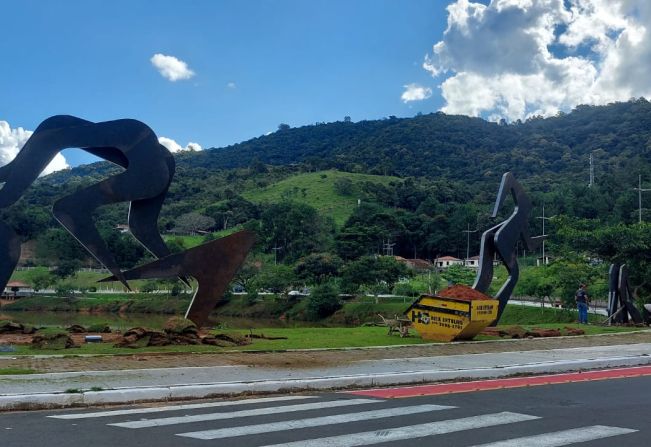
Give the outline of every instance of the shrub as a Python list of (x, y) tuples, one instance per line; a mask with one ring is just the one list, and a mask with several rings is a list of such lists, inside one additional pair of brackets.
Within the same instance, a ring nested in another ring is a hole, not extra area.
[(306, 312), (308, 319), (315, 320), (324, 318), (332, 314), (342, 306), (339, 297), (339, 291), (334, 283), (328, 282), (314, 287), (310, 295), (307, 303)]
[(409, 283), (399, 283), (394, 286), (393, 293), (396, 295), (401, 296), (414, 297), (418, 295), (418, 291)]

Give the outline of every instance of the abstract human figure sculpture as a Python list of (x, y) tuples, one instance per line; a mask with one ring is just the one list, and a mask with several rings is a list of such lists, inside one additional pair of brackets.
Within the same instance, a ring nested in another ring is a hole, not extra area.
[[(0, 168), (0, 182), (4, 184), (0, 192), (0, 209), (14, 204), (60, 151), (67, 148), (78, 148), (123, 167), (124, 171), (95, 184), (79, 190), (58, 200), (53, 207), (54, 216), (112, 275), (111, 279), (120, 281), (129, 289), (127, 279), (144, 278), (166, 278), (177, 276), (187, 283), (186, 276), (194, 276), (200, 284), (186, 315), (198, 325), (203, 323), (241, 264), (255, 241), (251, 232), (241, 232), (177, 254), (171, 255), (158, 230), (157, 219), (175, 171), (175, 163), (172, 154), (160, 144), (154, 132), (142, 122), (128, 119), (95, 123), (71, 116), (53, 116), (40, 124), (13, 161)], [(92, 219), (92, 213), (100, 206), (120, 202), (130, 202), (128, 225), (134, 237), (159, 260), (129, 272), (129, 277), (119, 269), (114, 257), (101, 237)], [(20, 254), (20, 239), (13, 229), (0, 221), (0, 290), (4, 288), (17, 264)]]
[(610, 323), (629, 323), (629, 317), (635, 324), (641, 324), (644, 320), (641, 314), (633, 302), (628, 279), (628, 270), (627, 265), (611, 264), (609, 271), (609, 290), (608, 317), (607, 321)]
[(528, 223), (529, 216), (532, 210), (532, 204), (522, 188), (511, 172), (507, 172), (503, 175), (493, 212), (492, 217), (496, 217), (508, 194), (511, 193), (515, 204), (514, 213), (506, 220), (486, 231), (482, 234), (479, 267), (473, 288), (483, 293), (487, 292), (493, 278), (493, 261), (496, 254), (505, 266), (509, 275), (506, 281), (494, 297), (500, 301), (495, 325), (499, 319), (510, 297), (519, 277), (519, 269), (517, 261), (516, 242), (521, 239), (528, 250), (533, 251), (537, 247), (539, 242), (538, 238), (531, 238), (529, 234)]
[[(0, 192), (0, 208), (5, 208), (16, 202), (57, 154), (65, 148), (78, 148), (125, 168), (123, 172), (60, 199), (53, 206), (53, 215), (81, 244), (125, 286), (129, 287), (118, 266), (113, 255), (105, 244), (92, 220), (92, 213), (100, 206), (120, 202), (130, 202), (129, 217), (129, 228), (134, 237), (155, 256), (160, 258), (170, 253), (157, 228), (157, 219), (175, 170), (175, 163), (172, 154), (160, 144), (154, 132), (142, 122), (127, 119), (95, 123), (71, 116), (53, 116), (40, 124), (13, 161), (0, 168), (0, 181), (5, 183)], [(5, 280), (0, 287), (4, 287), (17, 263), (19, 254), (11, 252), (0, 263), (0, 279)], [(14, 246), (18, 240), (15, 232), (4, 225), (0, 230), (0, 244)]]

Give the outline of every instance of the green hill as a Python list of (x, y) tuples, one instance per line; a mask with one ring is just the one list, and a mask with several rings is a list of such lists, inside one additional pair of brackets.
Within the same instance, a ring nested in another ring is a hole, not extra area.
[(276, 203), (282, 200), (289, 199), (312, 206), (323, 215), (332, 217), (337, 225), (341, 226), (351, 214), (358, 204), (358, 200), (363, 201), (367, 195), (362, 185), (367, 182), (387, 186), (401, 182), (397, 177), (347, 173), (334, 170), (329, 170), (295, 175), (265, 187), (244, 192), (242, 196), (246, 199), (258, 204), (271, 203)]

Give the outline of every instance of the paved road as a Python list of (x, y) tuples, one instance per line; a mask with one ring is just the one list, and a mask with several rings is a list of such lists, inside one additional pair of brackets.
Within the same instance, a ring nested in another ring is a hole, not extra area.
[(198, 446), (218, 445), (231, 447), (260, 446), (320, 447), (367, 445), (396, 446), (469, 446), (500, 447), (530, 446), (543, 447), (572, 445), (645, 447), (651, 444), (651, 418), (648, 410), (651, 406), (651, 377), (633, 378), (456, 394), (396, 399), (386, 399), (342, 393), (290, 395), (254, 398), (237, 401), (222, 401), (101, 409), (84, 409), (0, 414), (0, 438), (2, 447), (44, 446), (91, 447)]

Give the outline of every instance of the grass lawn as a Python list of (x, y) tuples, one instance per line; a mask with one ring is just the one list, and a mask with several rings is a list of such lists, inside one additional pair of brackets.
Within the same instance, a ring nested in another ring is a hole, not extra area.
[[(203, 345), (152, 347), (139, 349), (121, 348), (115, 348), (111, 343), (93, 344), (85, 344), (78, 348), (65, 350), (35, 350), (27, 346), (16, 346), (17, 351), (9, 353), (0, 353), (0, 355), (44, 355), (51, 354), (71, 356), (91, 354), (128, 354), (148, 352), (154, 353), (163, 352), (175, 352), (179, 353), (198, 352), (250, 351), (261, 350), (318, 349), (405, 345), (414, 345), (428, 343), (416, 335), (400, 339), (397, 335), (387, 335), (387, 327), (366, 327), (340, 328), (272, 328), (255, 330), (255, 334), (263, 334), (268, 337), (286, 337), (287, 339), (275, 340), (255, 339), (251, 345), (225, 348)], [(585, 330), (588, 335), (634, 331), (640, 328), (620, 327), (607, 327), (586, 325), (546, 323), (542, 324), (523, 325), (524, 329), (545, 328), (579, 327)], [(477, 341), (499, 339), (498, 337), (478, 336)], [(249, 333), (244, 330), (234, 330), (228, 332), (243, 334)]]
[[(396, 177), (349, 173), (332, 170), (313, 173), (299, 174), (280, 181), (265, 188), (247, 191), (242, 194), (244, 198), (255, 203), (275, 203), (280, 202), (285, 198), (289, 198), (298, 202), (307, 204), (315, 208), (323, 215), (331, 216), (338, 226), (342, 226), (356, 207), (358, 198), (362, 197), (362, 192), (359, 185), (364, 182), (371, 182), (385, 185), (391, 182), (402, 182)], [(336, 191), (335, 182), (342, 179), (347, 179), (353, 184), (349, 195), (341, 195)]]
[(41, 372), (36, 370), (31, 369), (11, 368), (0, 368), (0, 376), (7, 375), (18, 375), (37, 374)]

